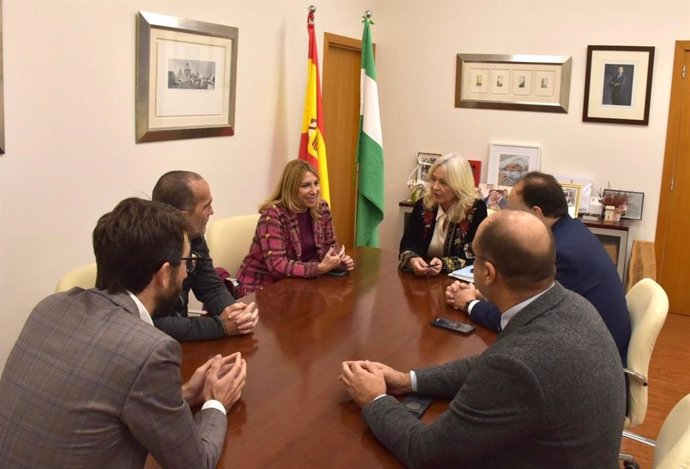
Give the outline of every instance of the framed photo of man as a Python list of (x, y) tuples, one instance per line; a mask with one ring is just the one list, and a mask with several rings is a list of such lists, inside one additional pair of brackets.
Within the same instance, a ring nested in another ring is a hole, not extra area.
[(608, 123), (648, 125), (654, 57), (654, 47), (612, 46), (588, 46), (583, 113), (583, 121)]

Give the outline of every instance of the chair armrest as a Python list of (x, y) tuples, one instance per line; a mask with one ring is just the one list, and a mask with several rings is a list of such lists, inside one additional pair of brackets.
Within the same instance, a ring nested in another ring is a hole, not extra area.
[(624, 368), (624, 373), (634, 378), (644, 386), (648, 386), (648, 383), (646, 377), (635, 371), (631, 370), (627, 368)]

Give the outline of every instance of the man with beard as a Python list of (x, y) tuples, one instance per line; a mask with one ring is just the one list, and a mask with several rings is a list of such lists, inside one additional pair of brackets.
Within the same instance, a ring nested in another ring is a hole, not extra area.
[[(172, 205), (183, 214), (189, 223), (190, 229), (189, 235), (192, 255), (198, 257), (198, 267), (184, 280), (179, 301), (172, 304), (164, 314), (154, 319), (154, 325), (179, 341), (207, 340), (222, 338), (226, 336), (248, 334), (252, 332), (258, 321), (258, 310), (253, 302), (246, 304), (235, 300), (215, 271), (204, 236), (209, 218), (213, 214), (212, 199), (209, 185), (198, 173), (182, 170), (174, 170), (166, 173), (160, 177), (152, 192), (152, 200)], [(188, 312), (189, 294), (191, 290), (203, 304), (207, 314), (197, 317), (189, 317)], [(231, 238), (227, 243), (234, 243)]]
[[(101, 217), (93, 233), (93, 245), (98, 270), (96, 288), (88, 290), (77, 288), (50, 296), (39, 303), (30, 315), (8, 359), (0, 381), (0, 459), (4, 467), (66, 467), (143, 468), (148, 452), (165, 468), (215, 467), (222, 451), (227, 427), (227, 412), (239, 399), (246, 380), (246, 363), (239, 353), (223, 357), (217, 354), (199, 367), (188, 382), (182, 384), (180, 377), (180, 347), (177, 341), (154, 327), (151, 317), (168, 310), (176, 303), (184, 279), (196, 266), (196, 259), (190, 256), (189, 226), (182, 213), (164, 204), (131, 198), (120, 202), (113, 211)], [(202, 409), (193, 417), (189, 407), (199, 405)]]

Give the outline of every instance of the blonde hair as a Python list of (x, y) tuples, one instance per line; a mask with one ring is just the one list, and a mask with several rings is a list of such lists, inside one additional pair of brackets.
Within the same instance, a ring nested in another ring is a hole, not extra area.
[[(448, 220), (456, 223), (465, 217), (466, 212), (475, 202), (477, 198), (477, 192), (474, 185), (474, 179), (471, 167), (466, 159), (460, 155), (455, 153), (449, 153), (435, 160), (427, 173), (427, 182), (430, 183), (431, 177), (436, 169), (442, 166), (446, 169), (446, 176), (448, 185), (453, 191), (457, 199), (452, 205), (447, 212)], [(424, 207), (429, 210), (434, 210), (438, 204), (434, 201), (431, 189), (429, 188), (424, 196), (423, 201)]]
[[(294, 213), (302, 212), (306, 207), (299, 200), (297, 196), (299, 188), (306, 173), (310, 172), (319, 179), (319, 175), (316, 169), (308, 163), (302, 160), (295, 159), (287, 163), (273, 192), (259, 207), (259, 212), (272, 205), (281, 205), (286, 209)], [(320, 203), (308, 210), (314, 219), (320, 218)]]

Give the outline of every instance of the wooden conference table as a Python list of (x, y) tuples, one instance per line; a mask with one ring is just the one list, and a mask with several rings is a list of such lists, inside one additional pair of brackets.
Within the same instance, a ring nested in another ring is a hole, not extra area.
[[(481, 353), (495, 340), (495, 333), (477, 325), (474, 334), (464, 336), (430, 326), (431, 319), (441, 315), (469, 323), (465, 316), (454, 311), (445, 304), (444, 289), (452, 281), (445, 275), (429, 278), (421, 278), (397, 269), (397, 252), (360, 247), (351, 253), (356, 263), (356, 270), (343, 277), (326, 276), (316, 279), (286, 279), (258, 292), (256, 298), (260, 313), (260, 321), (252, 335), (214, 341), (183, 343), (182, 376), (187, 380), (196, 368), (216, 353), (227, 354), (240, 351), (247, 361), (248, 376), (242, 399), (229, 411), (228, 434), (218, 468), (397, 468), (402, 466), (375, 438), (338, 379), (342, 361), (357, 359), (380, 361), (402, 371), (443, 362)], [(447, 408), (447, 402), (435, 401), (421, 420), (429, 422)], [(157, 468), (157, 464), (149, 457), (146, 468)]]

